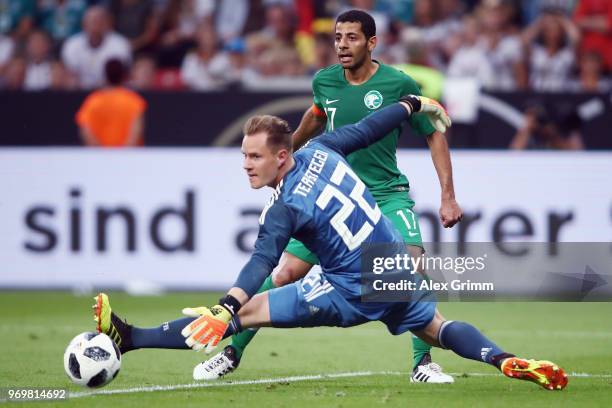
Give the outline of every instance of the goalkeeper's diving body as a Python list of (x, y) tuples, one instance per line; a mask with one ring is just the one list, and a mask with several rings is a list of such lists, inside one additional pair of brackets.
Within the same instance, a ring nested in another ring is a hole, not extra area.
[[(246, 122), (242, 147), (244, 166), (252, 188), (271, 187), (275, 189), (259, 220), (260, 228), (254, 252), (232, 287), (216, 306), (183, 309), (185, 317), (151, 328), (141, 328), (127, 324), (112, 312), (108, 296), (99, 294), (93, 307), (98, 331), (108, 334), (117, 344), (122, 353), (141, 348), (188, 349), (212, 351), (222, 339), (249, 328), (270, 326), (283, 328), (328, 326), (349, 327), (376, 320), (383, 322), (392, 334), (397, 335), (410, 331), (431, 345), (452, 350), (460, 356), (495, 366), (509, 377), (532, 381), (549, 390), (559, 390), (567, 385), (567, 377), (561, 368), (548, 361), (526, 360), (505, 352), (470, 324), (457, 321), (445, 321), (437, 314), (435, 301), (423, 301), (417, 297), (408, 302), (362, 303), (360, 286), (362, 244), (375, 243), (403, 244), (402, 238), (389, 219), (382, 214), (370, 192), (353, 172), (345, 159), (346, 155), (374, 143), (414, 113), (420, 112), (428, 117), (436, 128), (443, 132), (451, 123), (445, 111), (437, 102), (423, 97), (409, 95), (401, 98), (399, 102), (376, 112), (358, 122), (321, 135), (293, 154), (290, 129), (286, 122), (274, 116), (254, 116)], [(257, 294), (257, 290), (272, 271), (291, 237), (297, 238), (319, 257), (322, 272), (313, 272), (298, 282)], [(411, 276), (418, 281), (422, 277), (418, 273)]]
[[(419, 87), (411, 77), (395, 68), (372, 59), (372, 54), (377, 46), (376, 24), (372, 16), (361, 10), (349, 10), (336, 17), (334, 46), (338, 59), (338, 63), (320, 70), (315, 74), (312, 82), (313, 104), (305, 113), (293, 136), (293, 144), (295, 151), (308, 140), (318, 135), (322, 126), (331, 131), (342, 126), (355, 123), (377, 110), (397, 102), (402, 95), (421, 95)], [(396, 151), (402, 128), (394, 128), (378, 142), (345, 156), (352, 169), (368, 188), (382, 212), (401, 234), (411, 256), (418, 258), (424, 251), (418, 214), (415, 210), (415, 203), (411, 196), (409, 178), (398, 169)], [(440, 185), (440, 222), (446, 228), (451, 228), (462, 219), (462, 211), (455, 198), (450, 155), (445, 135), (435, 129), (423, 115), (412, 115), (405, 124), (411, 129), (411, 135), (426, 139)], [(314, 253), (296, 239), (291, 239), (272, 275), (264, 281), (259, 292), (292, 283), (304, 277), (319, 260)], [(254, 328), (233, 336), (231, 342), (223, 350), (206, 361), (198, 379), (205, 380), (217, 380), (221, 372), (229, 373), (239, 367), (247, 347), (258, 332)], [(444, 372), (438, 364), (432, 361), (431, 346), (415, 336), (411, 336), (413, 365), (410, 381), (429, 383), (453, 383), (453, 378)]]

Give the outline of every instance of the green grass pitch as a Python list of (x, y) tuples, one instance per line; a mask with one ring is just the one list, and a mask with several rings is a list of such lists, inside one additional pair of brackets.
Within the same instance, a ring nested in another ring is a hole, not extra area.
[[(153, 350), (134, 351), (124, 356), (121, 373), (104, 391), (125, 390), (125, 393), (80, 396), (59, 402), (46, 402), (41, 406), (134, 407), (138, 406), (259, 407), (291, 407), (452, 406), (601, 406), (612, 407), (612, 303), (443, 303), (438, 307), (447, 318), (470, 321), (507, 351), (523, 356), (554, 360), (570, 374), (569, 386), (563, 392), (549, 392), (531, 383), (506, 379), (490, 366), (463, 359), (448, 351), (433, 349), (433, 357), (447, 372), (455, 373), (456, 382), (452, 385), (410, 384), (408, 375), (411, 359), (410, 335), (390, 336), (382, 324), (374, 323), (350, 329), (325, 328), (284, 330), (262, 329), (241, 361), (241, 368), (224, 381), (209, 387), (185, 388), (190, 382), (193, 365), (205, 359), (205, 355), (191, 351)], [(62, 360), (64, 348), (74, 335), (95, 328), (90, 309), (92, 297), (59, 292), (0, 292), (0, 387), (68, 387), (71, 394), (86, 391), (70, 383), (63, 370)], [(114, 310), (136, 325), (150, 326), (178, 317), (182, 307), (213, 304), (220, 295), (213, 293), (177, 293), (154, 297), (133, 297), (120, 293), (110, 293)], [(154, 386), (169, 386), (166, 390), (152, 391)], [(319, 379), (307, 376), (325, 375)]]

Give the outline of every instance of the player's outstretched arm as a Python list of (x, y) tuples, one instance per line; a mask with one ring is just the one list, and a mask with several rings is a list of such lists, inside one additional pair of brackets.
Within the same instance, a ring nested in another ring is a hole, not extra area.
[(301, 121), (293, 135), (293, 147), (294, 151), (302, 147), (305, 143), (316, 135), (317, 135), (325, 123), (326, 119), (324, 112), (322, 112), (313, 104), (304, 114)]
[(318, 141), (346, 155), (375, 143), (383, 138), (392, 130), (396, 128), (413, 113), (422, 113), (426, 115), (432, 124), (437, 130), (444, 131), (451, 125), (451, 121), (443, 107), (435, 101), (425, 97), (413, 95), (408, 95), (401, 98), (399, 103), (393, 104), (370, 115), (355, 124), (342, 127), (333, 132), (322, 135)]

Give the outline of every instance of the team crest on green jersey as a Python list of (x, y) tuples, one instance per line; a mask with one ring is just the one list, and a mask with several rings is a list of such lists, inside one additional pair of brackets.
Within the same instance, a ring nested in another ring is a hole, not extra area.
[(383, 101), (383, 97), (381, 93), (379, 91), (375, 90), (370, 90), (364, 97), (364, 103), (369, 110), (377, 109), (382, 105)]

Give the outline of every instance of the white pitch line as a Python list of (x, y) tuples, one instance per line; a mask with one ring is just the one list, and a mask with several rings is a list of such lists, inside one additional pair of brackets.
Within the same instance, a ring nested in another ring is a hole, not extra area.
[[(144, 387), (138, 387), (130, 388), (70, 393), (68, 398), (79, 398), (97, 395), (103, 395), (126, 394), (144, 392), (171, 391), (177, 390), (219, 387), (281, 383), (299, 382), (343, 378), (374, 376), (391, 376), (408, 375), (408, 372), (386, 371), (363, 371), (359, 372), (349, 372), (326, 374), (308, 375), (252, 380), (231, 381), (219, 382), (208, 382), (170, 385), (159, 385)], [(569, 378), (612, 378), (612, 374), (568, 373)], [(485, 373), (448, 373), (453, 376), (458, 377), (465, 375), (473, 377), (486, 377), (497, 376), (502, 377), (503, 375), (499, 373)]]
[(291, 382), (297, 382), (329, 379), (357, 377), (381, 375), (400, 375), (405, 374), (400, 372), (383, 371), (379, 372), (367, 371), (361, 372), (350, 372), (327, 374), (308, 375), (252, 380), (246, 380), (230, 382), (209, 382), (171, 385), (160, 385), (145, 387), (138, 387), (125, 389), (107, 390), (84, 392), (70, 393), (69, 398), (78, 398), (104, 394), (125, 394), (141, 392), (172, 391), (174, 390), (232, 386), (245, 385), (252, 385)]

